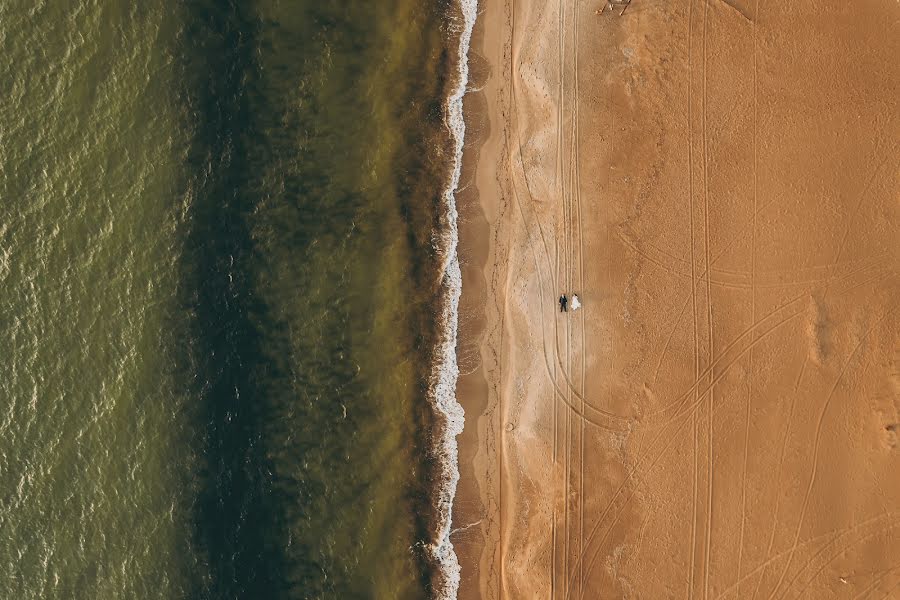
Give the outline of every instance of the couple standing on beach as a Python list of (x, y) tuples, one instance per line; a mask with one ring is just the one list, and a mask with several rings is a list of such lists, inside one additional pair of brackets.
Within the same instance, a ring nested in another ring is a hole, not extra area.
[[(569, 300), (565, 294), (564, 294), (559, 297), (560, 312), (567, 312)], [(577, 311), (581, 305), (579, 298), (577, 294), (573, 294), (571, 304), (573, 311)]]

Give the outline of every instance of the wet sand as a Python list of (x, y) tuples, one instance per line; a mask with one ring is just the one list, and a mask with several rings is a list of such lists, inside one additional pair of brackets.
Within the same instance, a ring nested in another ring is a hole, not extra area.
[[(896, 1), (763, 3), (753, 0), (634, 1), (623, 16), (596, 13), (602, 1), (486, 0), (473, 43), (473, 91), (465, 100), (470, 127), (461, 204), (464, 286), (461, 315), (459, 398), (467, 410), (453, 537), (463, 567), (460, 598), (900, 598), (900, 233), (898, 181), (900, 126), (900, 6)], [(584, 309), (560, 315), (555, 298), (578, 292)]]

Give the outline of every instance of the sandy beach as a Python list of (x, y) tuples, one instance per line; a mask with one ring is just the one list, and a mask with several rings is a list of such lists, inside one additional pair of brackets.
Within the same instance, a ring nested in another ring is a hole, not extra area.
[[(895, 0), (762, 2), (758, 0), (634, 0), (621, 16), (600, 1), (483, 0), (473, 40), (470, 91), (464, 102), (469, 131), (459, 196), (462, 270), (458, 396), (466, 411), (452, 539), (463, 567), (459, 598), (701, 598), (705, 599), (900, 598), (900, 202), (900, 110), (900, 6)], [(560, 314), (556, 299), (563, 293), (581, 297), (582, 309)]]

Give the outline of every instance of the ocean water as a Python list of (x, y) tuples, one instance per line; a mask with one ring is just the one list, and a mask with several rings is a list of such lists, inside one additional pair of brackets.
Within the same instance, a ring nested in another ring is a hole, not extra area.
[(0, 363), (0, 598), (419, 598), (452, 596), (457, 575), (448, 535), (455, 478), (455, 437), (463, 418), (453, 397), (456, 306), (459, 290), (454, 199), (463, 134), (460, 99), (465, 87), (465, 54), (475, 6), (450, 0), (295, 0), (146, 2), (9, 0), (0, 6)]

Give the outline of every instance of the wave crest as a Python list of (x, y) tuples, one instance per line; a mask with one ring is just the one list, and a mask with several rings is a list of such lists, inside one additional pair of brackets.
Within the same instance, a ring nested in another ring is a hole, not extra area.
[(458, 310), (462, 287), (462, 279), (458, 253), (458, 215), (455, 196), (461, 175), (465, 130), (463, 103), (469, 76), (468, 53), (477, 13), (477, 0), (459, 0), (460, 15), (456, 78), (445, 104), (445, 122), (450, 132), (454, 150), (451, 177), (442, 194), (444, 226), (441, 233), (441, 249), (445, 254), (442, 266), (442, 297), (436, 358), (431, 377), (430, 395), (439, 417), (439, 434), (436, 441), (441, 473), (437, 501), (438, 518), (436, 538), (430, 549), (440, 568), (434, 594), (439, 600), (449, 600), (457, 597), (460, 580), (460, 565), (450, 538), (453, 503), (459, 479), (457, 437), (463, 430), (465, 417), (463, 409), (456, 397), (456, 386), (459, 373), (456, 351), (458, 331)]

